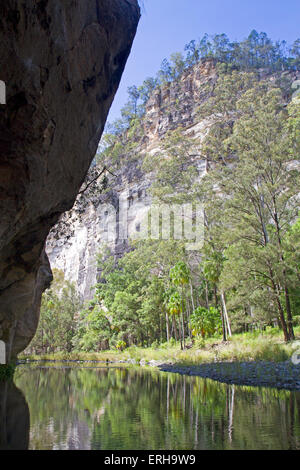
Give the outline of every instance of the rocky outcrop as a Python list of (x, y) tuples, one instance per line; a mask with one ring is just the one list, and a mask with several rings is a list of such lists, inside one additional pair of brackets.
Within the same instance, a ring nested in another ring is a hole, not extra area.
[(51, 279), (51, 270), (43, 248), (49, 231), (63, 212), (71, 208), (96, 151), (109, 109), (120, 80), (134, 37), (139, 17), (139, 9), (136, 0), (67, 0), (60, 2), (53, 0), (7, 0), (0, 5), (0, 48), (1, 78), (6, 84), (7, 104), (0, 107), (0, 337), (6, 343), (8, 359), (25, 348), (34, 335), (38, 321), (41, 294)]
[[(91, 299), (94, 293), (93, 287), (102, 270), (97, 267), (97, 254), (107, 245), (118, 258), (127, 251), (129, 238), (138, 237), (139, 226), (145, 212), (151, 204), (150, 188), (153, 177), (142, 169), (143, 158), (147, 154), (159, 152), (162, 138), (168, 131), (181, 127), (201, 141), (207, 130), (207, 122), (197, 117), (197, 111), (202, 102), (208, 97), (217, 79), (217, 72), (212, 60), (199, 64), (184, 74), (181, 80), (169, 84), (154, 91), (147, 104), (143, 124), (142, 139), (134, 150), (121, 156), (121, 166), (115, 177), (107, 174), (109, 191), (103, 191), (102, 180), (97, 181), (87, 193), (79, 196), (72, 210), (64, 215), (48, 236), (46, 248), (52, 266), (64, 272), (66, 279), (75, 283), (83, 301)], [(199, 174), (205, 172), (205, 162), (199, 159)], [(90, 181), (94, 176), (94, 169), (89, 176)]]
[[(129, 248), (128, 237), (136, 234), (141, 214), (151, 205), (151, 198), (148, 191), (151, 184), (151, 179), (145, 175), (141, 175), (136, 162), (126, 163), (120, 175), (116, 178), (111, 177), (109, 181), (110, 190), (104, 194), (100, 180), (93, 188), (93, 197), (90, 192), (86, 197), (79, 196), (72, 210), (64, 214), (60, 221), (51, 231), (47, 240), (46, 249), (52, 266), (64, 272), (65, 278), (69, 281), (74, 282), (82, 300), (90, 300), (94, 294), (94, 287), (101, 273), (101, 268), (98, 267), (97, 256), (104, 247), (108, 247), (117, 257), (121, 257)], [(121, 234), (121, 222), (124, 229)]]
[[(93, 288), (102, 271), (97, 266), (97, 255), (106, 244), (117, 257), (124, 255), (128, 247), (128, 236), (137, 236), (142, 216), (151, 204), (150, 189), (153, 177), (145, 172), (142, 165), (145, 154), (152, 155), (161, 151), (161, 140), (168, 131), (182, 128), (184, 132), (196, 138), (200, 145), (208, 130), (211, 120), (200, 117), (201, 106), (210, 97), (218, 78), (217, 69), (213, 60), (206, 60), (185, 71), (180, 79), (154, 90), (146, 105), (146, 111), (142, 121), (141, 139), (132, 150), (120, 156), (120, 167), (116, 172), (116, 177), (107, 174), (107, 183), (108, 191), (103, 188), (102, 180), (97, 181), (86, 194), (79, 196), (72, 210), (64, 215), (48, 236), (46, 248), (51, 265), (63, 271), (67, 279), (74, 282), (83, 300), (92, 299), (94, 292)], [(285, 72), (272, 75), (267, 70), (260, 70), (261, 79), (268, 78), (272, 80), (287, 80), (291, 85), (299, 76), (299, 72)], [(206, 171), (206, 161), (202, 160), (199, 151), (196, 161), (199, 177)], [(94, 170), (89, 173), (89, 182), (94, 176)], [(125, 214), (125, 227), (120, 225)]]

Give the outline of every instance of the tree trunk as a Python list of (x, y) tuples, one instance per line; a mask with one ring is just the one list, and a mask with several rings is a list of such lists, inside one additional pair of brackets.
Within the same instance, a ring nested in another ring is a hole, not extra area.
[(289, 340), (294, 340), (295, 338), (294, 334), (293, 325), (292, 315), (290, 301), (288, 287), (286, 277), (286, 272), (284, 264), (285, 262), (282, 246), (280, 227), (278, 214), (276, 200), (274, 195), (273, 199), (274, 209), (274, 218), (276, 226), (277, 233), (277, 237), (279, 248), (280, 254), (280, 258), (283, 265), (284, 288), (286, 305), (287, 317), (288, 332)]
[(205, 296), (206, 304), (206, 308), (209, 309), (209, 305), (208, 290), (208, 282), (209, 281), (205, 280)]
[(177, 330), (175, 317), (173, 314), (172, 319), (172, 321), (174, 333), (175, 340), (177, 341), (178, 337), (177, 336)]
[(215, 304), (215, 308), (218, 309), (219, 302), (218, 302), (217, 287), (215, 283), (214, 286), (214, 290)]
[(167, 342), (169, 342), (170, 338), (169, 323), (169, 319), (167, 311), (166, 314), (166, 328), (167, 338)]
[[(182, 342), (183, 332), (182, 327), (180, 322), (180, 318), (178, 318), (179, 325), (179, 329), (180, 339), (181, 350), (183, 350), (183, 340)], [(181, 317), (182, 319), (182, 315), (181, 313)]]
[(195, 311), (195, 307), (193, 293), (193, 288), (191, 280), (190, 279), (190, 283), (191, 299), (193, 312)]
[(182, 338), (183, 348), (180, 349), (185, 349), (186, 345), (185, 344), (185, 336), (184, 321), (183, 312), (181, 315), (181, 326)]
[(280, 322), (282, 327), (285, 342), (288, 342), (290, 339), (284, 315), (284, 313), (280, 300), (279, 291), (278, 287), (275, 282), (272, 269), (269, 265), (269, 272), (273, 291), (278, 308)]
[(187, 323), (188, 327), (188, 334), (191, 340), (192, 340), (192, 336), (190, 326), (190, 315), (191, 317), (190, 310), (190, 305), (188, 299), (186, 299), (187, 305), (187, 315), (188, 325)]
[(282, 328), (284, 335), (285, 342), (288, 342), (290, 339), (289, 334), (287, 329), (287, 325), (284, 317), (284, 313), (279, 297), (277, 293), (276, 296), (276, 301), (278, 308), (279, 312), (279, 316)]
[(183, 289), (183, 285), (182, 287), (182, 312), (181, 317), (182, 333), (183, 340), (184, 350), (185, 348), (185, 337), (184, 320), (184, 302)]
[(292, 310), (291, 312), (290, 298), (288, 288), (286, 284), (285, 285), (285, 299), (286, 303), (287, 319), (287, 323), (289, 334), (290, 340), (295, 340), (295, 337), (293, 327)]
[(221, 309), (221, 314), (222, 326), (223, 338), (223, 342), (226, 342), (227, 340), (226, 327), (224, 317), (223, 306)]
[(230, 324), (228, 315), (227, 310), (225, 296), (223, 291), (221, 291), (221, 299), (223, 307), (224, 316), (228, 330), (228, 336), (230, 337), (232, 336)]
[(286, 322), (284, 317), (284, 313), (280, 300), (278, 292), (274, 283), (274, 291), (276, 302), (278, 307), (280, 323), (283, 331), (285, 342), (287, 342), (290, 340)]

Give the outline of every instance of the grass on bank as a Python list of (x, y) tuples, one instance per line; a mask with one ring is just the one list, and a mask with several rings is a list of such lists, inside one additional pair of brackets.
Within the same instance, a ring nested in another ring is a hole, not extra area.
[[(68, 361), (103, 361), (116, 362), (133, 360), (138, 364), (142, 359), (146, 363), (151, 361), (155, 361), (188, 365), (196, 365), (201, 363), (220, 362), (263, 361), (281, 362), (289, 360), (295, 351), (300, 348), (300, 344), (296, 344), (300, 339), (300, 326), (295, 327), (296, 341), (286, 344), (282, 339), (282, 332), (274, 328), (268, 328), (265, 332), (257, 331), (249, 333), (237, 334), (224, 344), (221, 338), (210, 338), (206, 340), (196, 340), (194, 346), (181, 352), (179, 343), (172, 344), (166, 343), (160, 345), (144, 348), (132, 346), (121, 352), (113, 350), (98, 352), (57, 352), (50, 354), (31, 355), (27, 354), (21, 354), (18, 359)], [(189, 339), (186, 344), (190, 344)]]

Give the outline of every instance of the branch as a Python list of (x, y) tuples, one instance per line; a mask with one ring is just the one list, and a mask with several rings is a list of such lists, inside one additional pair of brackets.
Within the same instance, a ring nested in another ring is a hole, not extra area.
[(118, 177), (114, 174), (105, 166), (101, 172), (94, 178), (89, 182), (83, 190), (79, 191), (78, 195), (83, 194), (96, 180), (100, 178), (105, 171), (108, 171), (112, 176), (116, 177)]

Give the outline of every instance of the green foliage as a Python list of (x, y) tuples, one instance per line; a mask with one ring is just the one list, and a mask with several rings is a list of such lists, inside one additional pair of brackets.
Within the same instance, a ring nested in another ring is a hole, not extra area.
[(146, 79), (140, 87), (132, 86), (128, 88), (128, 101), (121, 113), (125, 122), (138, 114), (141, 115), (145, 112), (145, 105), (151, 93), (155, 88), (180, 79), (182, 75), (188, 68), (208, 59), (214, 60), (217, 63), (223, 63), (239, 70), (249, 71), (262, 68), (268, 69), (270, 71), (297, 70), (300, 64), (300, 39), (297, 39), (292, 46), (288, 47), (286, 41), (278, 41), (274, 43), (264, 32), (259, 33), (254, 29), (245, 40), (240, 42), (232, 41), (224, 34), (217, 34), (213, 36), (204, 35), (198, 42), (191, 40), (184, 48), (186, 56), (179, 52), (171, 53), (170, 60), (164, 59), (156, 78), (151, 77)]
[[(162, 374), (154, 370), (148, 370), (113, 368), (83, 368), (67, 370), (56, 368), (33, 368), (29, 370), (19, 369), (16, 375), (16, 386), (23, 391), (30, 410), (30, 448), (35, 449), (58, 449), (66, 447), (66, 436), (70, 431), (70, 423), (77, 419), (91, 437), (89, 441), (91, 450), (119, 448), (125, 452), (129, 449), (181, 449), (192, 448), (196, 450), (204, 448), (215, 449), (278, 449), (299, 448), (299, 400), (297, 392), (292, 392), (270, 388), (234, 386), (196, 377), (188, 377), (177, 374)], [(216, 372), (229, 376), (232, 370), (242, 374), (238, 364), (215, 364)], [(197, 438), (195, 422), (201, 431)], [(231, 423), (235, 431), (230, 435)]]
[[(253, 30), (245, 40), (240, 42), (232, 41), (224, 34), (217, 34), (213, 36), (204, 35), (197, 43), (194, 39), (184, 47), (186, 54), (176, 52), (171, 55), (170, 60), (164, 59), (156, 77), (148, 77), (139, 88), (135, 85), (128, 88), (128, 100), (121, 112), (121, 117), (111, 124), (107, 124), (101, 143), (97, 159), (103, 163), (109, 157), (112, 163), (120, 162), (123, 154), (130, 149), (130, 145), (137, 142), (144, 136), (140, 125), (146, 109), (146, 104), (154, 90), (179, 80), (189, 68), (207, 60), (212, 60), (222, 70), (226, 73), (236, 71), (254, 72), (261, 68), (269, 72), (289, 70), (296, 70), (300, 65), (300, 39), (296, 40), (290, 48), (285, 41), (278, 41), (274, 43), (264, 32), (259, 33)], [(232, 96), (236, 95), (233, 91), (238, 88), (238, 84), (235, 80), (237, 76), (232, 76)], [(217, 101), (221, 103), (227, 103), (227, 110), (230, 99), (230, 93)], [(128, 148), (127, 132), (128, 130), (130, 135)]]
[(115, 346), (117, 350), (122, 351), (126, 348), (126, 343), (125, 341), (121, 341), (121, 340), (117, 342)]
[(182, 299), (180, 294), (177, 291), (170, 295), (167, 305), (168, 313), (169, 311), (170, 315), (178, 315), (181, 311), (182, 303)]
[[(298, 210), (297, 196), (299, 189), (299, 168), (291, 163), (296, 159), (296, 154), (287, 152), (290, 143), (286, 133), (289, 117), (283, 106), (282, 94), (279, 89), (268, 88), (265, 83), (260, 83), (244, 93), (237, 103), (237, 107), (241, 114), (240, 118), (235, 122), (232, 135), (225, 141), (231, 155), (236, 155), (234, 165), (226, 168), (220, 165), (215, 171), (212, 177), (222, 188), (224, 198), (222, 220), (224, 228), (223, 235), (229, 247), (226, 251), (226, 260), (222, 274), (222, 286), (232, 289), (232, 294), (237, 294), (245, 309), (247, 305), (258, 306), (266, 301), (271, 317), (276, 318), (276, 310), (284, 331), (286, 327), (284, 316), (284, 309), (289, 320), (290, 300), (288, 290), (293, 283), (292, 274), (285, 261), (289, 249), (285, 241), (288, 230), (297, 216)], [(288, 324), (289, 333), (284, 336), (292, 338), (292, 327)], [(242, 291), (244, 300), (239, 296)]]
[(186, 284), (188, 284), (190, 277), (190, 272), (188, 267), (184, 262), (180, 261), (170, 270), (170, 278), (172, 283), (177, 286), (182, 286)]
[(112, 327), (104, 311), (97, 305), (91, 306), (81, 311), (76, 327), (76, 332), (72, 341), (72, 344), (75, 350), (90, 351), (97, 351), (105, 349), (109, 349), (110, 344), (109, 343)]
[(75, 288), (74, 284), (64, 280), (64, 275), (60, 270), (53, 269), (54, 280), (50, 288), (43, 295), (42, 299), (39, 325), (35, 336), (29, 347), (29, 350), (38, 353), (61, 351), (71, 351), (73, 347), (72, 341), (75, 333), (76, 323), (76, 317), (79, 312), (81, 305), (80, 300)]
[[(206, 338), (223, 331), (223, 340), (232, 328), (236, 332), (280, 326), (286, 340), (293, 339), (293, 317), (299, 317), (300, 246), (299, 198), (300, 97), (290, 100), (292, 92), (289, 75), (282, 74), (282, 70), (295, 70), (299, 63), (299, 39), (289, 50), (284, 42), (275, 44), (263, 33), (252, 31), (248, 38), (240, 43), (232, 42), (223, 34), (210, 37), (206, 34), (199, 42), (191, 41), (185, 48), (186, 56), (176, 53), (164, 60), (157, 78), (147, 78), (141, 87), (133, 86), (128, 89), (129, 100), (122, 111), (122, 117), (106, 128), (97, 159), (112, 169), (120, 167), (127, 155), (127, 164), (140, 157), (137, 150), (144, 135), (143, 120), (147, 102), (155, 89), (180, 79), (189, 68), (202, 61), (213, 60), (217, 71), (216, 81), (203, 86), (201, 108), (197, 110), (198, 118), (208, 120), (207, 131), (202, 141), (180, 128), (169, 132), (161, 139), (161, 151), (143, 158), (143, 169), (153, 174), (154, 182), (151, 189), (153, 199), (166, 203), (203, 203), (205, 208), (205, 239), (202, 253), (186, 254), (183, 243), (173, 240), (145, 241), (134, 244), (123, 258), (117, 260), (108, 253), (99, 254), (100, 281), (97, 285), (95, 299), (82, 310), (73, 285), (66, 282), (58, 271), (50, 290), (43, 295), (40, 326), (31, 347), (36, 352), (72, 351), (99, 351), (125, 344), (129, 349), (185, 339), (189, 333)], [(257, 69), (264, 69), (264, 76), (268, 77), (270, 72), (280, 71), (275, 80), (261, 80)], [(205, 162), (205, 176), (199, 168), (199, 161)]]
[(186, 138), (183, 128), (178, 128), (174, 131), (167, 132), (165, 136), (160, 140), (161, 151), (154, 154), (147, 155), (143, 163), (143, 167), (144, 171), (154, 171), (155, 178), (151, 188), (151, 192), (154, 197), (166, 203), (178, 203), (189, 202), (192, 196), (197, 197), (198, 187), (194, 183), (198, 175), (197, 169), (195, 166), (195, 157), (200, 155), (197, 143), (194, 138)]
[(4, 365), (0, 365), (0, 382), (6, 381), (11, 379), (13, 378), (16, 366), (15, 364), (8, 364)]
[(297, 195), (299, 191), (299, 167), (296, 163), (300, 142), (299, 98), (295, 98), (286, 106), (286, 89), (278, 87), (276, 82), (258, 80), (255, 74), (219, 68), (219, 77), (209, 98), (204, 102), (199, 111), (201, 117), (211, 116), (212, 122), (198, 152), (207, 162), (207, 171), (200, 184), (189, 169), (195, 167), (194, 154), (195, 140), (178, 130), (165, 136), (162, 146), (169, 158), (161, 158), (161, 154), (146, 162), (155, 175), (153, 194), (161, 201), (172, 200), (178, 202), (202, 202), (205, 206), (205, 240), (196, 283), (199, 287), (200, 306), (219, 308), (220, 299), (222, 304), (224, 328), (229, 327), (226, 310), (231, 309), (230, 318), (236, 331), (273, 324), (281, 325), (286, 340), (293, 339), (293, 316), (299, 311), (299, 298), (297, 287), (299, 280), (299, 235), (295, 223), (299, 208)]
[(190, 317), (190, 326), (193, 336), (201, 336), (202, 338), (214, 336), (215, 334), (219, 335), (222, 331), (222, 327), (221, 316), (217, 309), (210, 307), (209, 309), (202, 307), (198, 307)]
[[(121, 340), (129, 346), (134, 345), (149, 345), (156, 341), (166, 341), (166, 318), (168, 297), (170, 290), (169, 272), (172, 266), (181, 259), (184, 259), (184, 252), (180, 244), (173, 241), (149, 241), (136, 243), (134, 250), (130, 251), (117, 261), (105, 251), (99, 255), (99, 266), (101, 266), (101, 282), (97, 284), (95, 298), (88, 310), (83, 310), (78, 324), (77, 333), (73, 342), (76, 349), (87, 351), (105, 349), (116, 346)], [(178, 267), (183, 268), (183, 264), (178, 263)]]

